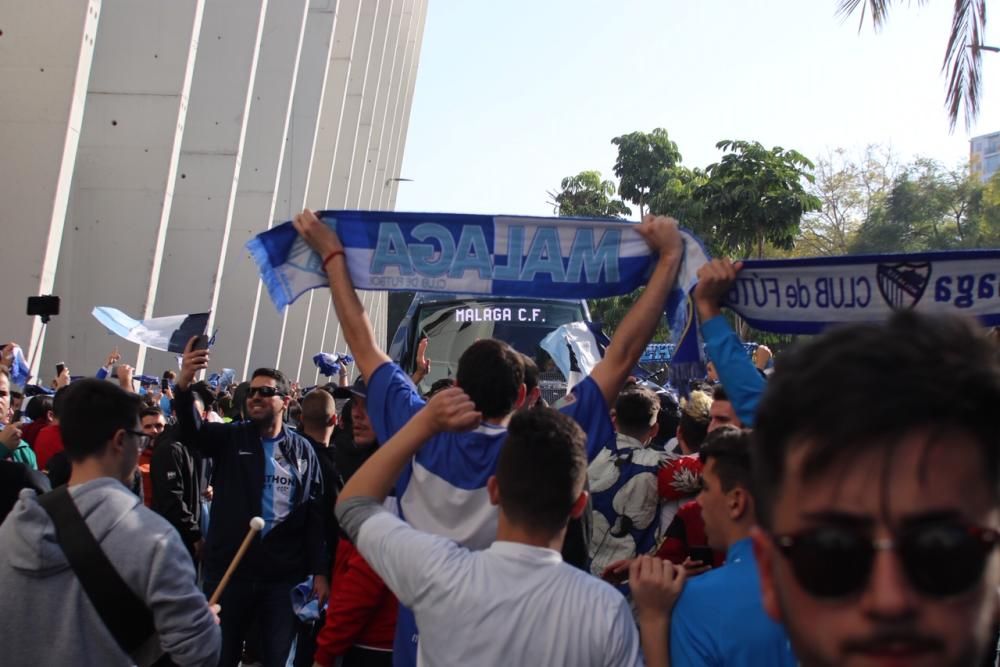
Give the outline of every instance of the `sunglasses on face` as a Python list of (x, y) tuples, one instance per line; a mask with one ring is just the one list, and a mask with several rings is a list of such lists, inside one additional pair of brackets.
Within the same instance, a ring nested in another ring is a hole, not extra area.
[(263, 386), (259, 387), (251, 387), (248, 391), (248, 397), (253, 397), (258, 394), (265, 398), (270, 398), (276, 396), (286, 396), (277, 387), (267, 386)]
[(140, 452), (144, 450), (152, 444), (153, 437), (141, 431), (126, 429), (126, 432), (137, 438), (137, 445)]
[(991, 552), (1000, 542), (1000, 534), (997, 530), (954, 522), (936, 522), (908, 527), (898, 532), (893, 539), (874, 540), (862, 530), (845, 527), (825, 526), (790, 535), (774, 535), (773, 539), (779, 550), (788, 559), (799, 585), (814, 597), (829, 598), (846, 597), (863, 591), (869, 582), (876, 552), (890, 550), (896, 553), (913, 588), (926, 596), (938, 598), (953, 596), (968, 591), (980, 580)]

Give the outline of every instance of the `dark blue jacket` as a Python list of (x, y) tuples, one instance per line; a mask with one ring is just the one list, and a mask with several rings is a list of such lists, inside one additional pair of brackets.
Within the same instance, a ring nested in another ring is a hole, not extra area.
[[(251, 518), (261, 515), (265, 468), (264, 452), (259, 433), (251, 422), (224, 424), (203, 422), (195, 409), (192, 392), (177, 390), (174, 402), (177, 415), (179, 441), (214, 461), (213, 481), (214, 493), (204, 557), (206, 582), (215, 582), (221, 578), (248, 531)], [(323, 481), (318, 461), (312, 447), (305, 438), (286, 427), (279, 448), (287, 461), (305, 461), (305, 466), (294, 469), (299, 476), (293, 510), (286, 519), (273, 528), (266, 536), (257, 535), (234, 575), (234, 579), (248, 581), (283, 581), (297, 583), (310, 574), (329, 575), (325, 562), (324, 518), (322, 505)]]

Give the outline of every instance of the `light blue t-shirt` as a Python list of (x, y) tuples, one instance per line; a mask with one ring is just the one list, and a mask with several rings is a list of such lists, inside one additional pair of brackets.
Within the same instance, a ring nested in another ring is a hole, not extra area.
[(286, 519), (295, 507), (299, 482), (295, 461), (289, 461), (283, 456), (280, 445), (284, 436), (281, 434), (273, 439), (261, 439), (265, 465), (262, 499), (262, 517), (265, 523), (261, 535), (265, 535), (276, 526)]
[(673, 610), (670, 625), (670, 663), (672, 667), (757, 667), (761, 665), (772, 667), (796, 667), (798, 663), (792, 652), (788, 637), (783, 627), (767, 616), (762, 604), (760, 583), (750, 538), (734, 543), (727, 552), (725, 564), (719, 568), (689, 579)]

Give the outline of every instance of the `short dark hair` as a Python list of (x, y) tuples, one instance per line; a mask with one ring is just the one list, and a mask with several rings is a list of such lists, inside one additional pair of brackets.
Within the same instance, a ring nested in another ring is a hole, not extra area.
[(722, 384), (717, 382), (712, 389), (712, 395), (713, 401), (722, 401), (729, 402), (730, 400)]
[(615, 418), (619, 431), (629, 435), (645, 433), (655, 424), (659, 409), (661, 404), (653, 390), (635, 385), (627, 388), (620, 393), (615, 403)]
[(524, 377), (523, 382), (528, 393), (539, 385), (539, 368), (533, 359), (527, 355), (522, 353), (521, 357), (524, 368)]
[(535, 410), (520, 411), (513, 416), (509, 424), (507, 437), (501, 449), (497, 466), (496, 477), (499, 488), (501, 509), (510, 520), (530, 530), (545, 534), (555, 534), (567, 525), (570, 512), (582, 489), (587, 469), (584, 433), (574, 420), (551, 408), (540, 408)]
[(455, 382), (454, 378), (448, 377), (440, 378), (433, 382), (425, 397), (428, 399), (437, 393), (453, 386), (454, 386)]
[(750, 491), (752, 487), (752, 472), (750, 443), (751, 439), (749, 431), (726, 425), (716, 429), (707, 435), (699, 451), (699, 458), (706, 465), (710, 459), (715, 461), (714, 471), (719, 478), (723, 490), (727, 492), (738, 486)]
[(214, 410), (216, 406), (217, 395), (214, 389), (205, 381), (200, 381), (191, 385), (190, 389), (201, 401), (205, 411)]
[(57, 419), (61, 419), (61, 413), (65, 405), (66, 397), (68, 391), (71, 385), (67, 385), (57, 390), (53, 397), (52, 409), (54, 415)]
[(276, 386), (281, 394), (288, 396), (291, 390), (290, 385), (285, 375), (278, 369), (262, 367), (254, 370), (251, 377), (251, 381), (257, 377), (267, 377), (275, 380)]
[(84, 378), (67, 386), (60, 416), (60, 428), (65, 451), (70, 459), (77, 462), (101, 453), (118, 430), (135, 428), (139, 419), (140, 401), (139, 396), (126, 391), (112, 383), (92, 378)]
[(147, 417), (152, 417), (163, 416), (162, 410), (158, 407), (152, 406), (154, 407), (145, 407), (140, 410), (139, 417), (140, 421)]
[(40, 395), (32, 398), (28, 404), (24, 415), (33, 421), (44, 419), (48, 412), (53, 410), (53, 398), (45, 395)]
[(460, 357), (456, 375), (456, 382), (472, 400), (479, 411), (487, 419), (504, 417), (513, 411), (520, 386), (524, 383), (524, 365), (520, 353), (504, 342), (494, 339), (482, 339), (472, 344)]
[(807, 447), (802, 466), (802, 481), (813, 479), (835, 463), (855, 458), (860, 452), (894, 448), (902, 438), (918, 429), (931, 428), (933, 435), (949, 428), (970, 434), (978, 442), (984, 461), (984, 474), (994, 493), (1000, 498), (1000, 423), (994, 413), (1000, 401), (1000, 370), (994, 345), (968, 321), (958, 317), (899, 311), (884, 323), (838, 327), (781, 355), (758, 407), (753, 438), (755, 494), (758, 498), (758, 517), (765, 528), (771, 525), (773, 505), (784, 480), (787, 455), (792, 448)]

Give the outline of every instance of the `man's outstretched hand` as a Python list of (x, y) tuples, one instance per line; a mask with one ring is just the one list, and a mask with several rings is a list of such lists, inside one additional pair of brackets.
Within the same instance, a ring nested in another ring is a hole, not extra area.
[(322, 257), (326, 257), (330, 253), (337, 250), (343, 250), (343, 246), (338, 236), (330, 227), (325, 224), (309, 209), (305, 209), (293, 218), (293, 225), (298, 233), (313, 250)]
[(181, 369), (176, 381), (175, 385), (177, 389), (182, 391), (186, 390), (194, 380), (195, 376), (199, 371), (207, 369), (209, 364), (210, 354), (209, 349), (195, 350), (193, 348), (199, 336), (193, 336), (188, 342), (184, 351)]
[(698, 282), (694, 290), (693, 296), (700, 320), (704, 322), (721, 313), (721, 303), (734, 284), (738, 273), (742, 268), (743, 262), (733, 262), (728, 259), (712, 259), (697, 271)]
[(675, 261), (680, 259), (683, 251), (683, 243), (676, 220), (667, 216), (655, 216), (647, 213), (643, 218), (641, 223), (636, 227), (636, 231), (643, 237), (652, 250), (660, 254), (660, 261), (667, 260)]

